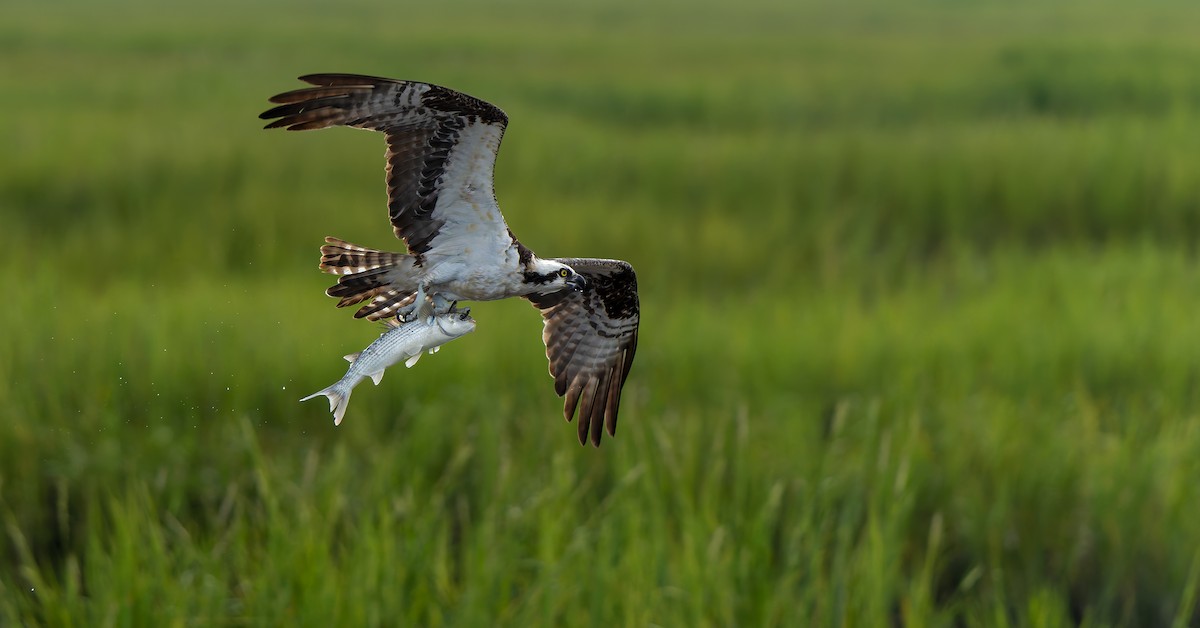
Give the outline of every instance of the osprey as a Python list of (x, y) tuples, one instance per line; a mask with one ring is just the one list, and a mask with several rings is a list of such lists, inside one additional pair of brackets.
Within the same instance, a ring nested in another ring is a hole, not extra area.
[(312, 74), (299, 79), (314, 86), (280, 94), (268, 99), (278, 105), (259, 116), (272, 121), (265, 128), (285, 127), (293, 131), (345, 126), (383, 132), (386, 138), (386, 176), (388, 213), (395, 235), (406, 243), (408, 253), (381, 252), (327, 236), (319, 268), (340, 278), (326, 293), (339, 299), (338, 308), (365, 302), (354, 316), (376, 320), (394, 316), (425, 317), (445, 313), (458, 301), (481, 301), (523, 296), (539, 309), (545, 321), (542, 336), (556, 393), (564, 399), (564, 417), (570, 422), (578, 409), (579, 442), (600, 445), (603, 427), (614, 436), (621, 392), (636, 351), (639, 316), (636, 276), (628, 262), (606, 259), (574, 258), (542, 258), (518, 241), (500, 213), (493, 190), (494, 163), (509, 118), (500, 108), (479, 99), (438, 85), (349, 74)]

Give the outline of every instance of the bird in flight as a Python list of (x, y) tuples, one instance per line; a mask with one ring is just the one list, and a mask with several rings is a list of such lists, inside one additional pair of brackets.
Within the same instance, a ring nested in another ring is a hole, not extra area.
[(343, 126), (382, 132), (386, 140), (386, 178), (388, 215), (396, 236), (405, 242), (407, 253), (379, 251), (327, 236), (319, 268), (340, 278), (326, 293), (339, 299), (338, 307), (361, 304), (354, 317), (375, 320), (398, 316), (406, 320), (444, 314), (458, 301), (483, 301), (522, 296), (540, 310), (544, 324), (542, 336), (556, 393), (564, 399), (564, 417), (570, 422), (578, 410), (578, 440), (600, 446), (603, 428), (614, 436), (621, 393), (635, 354), (639, 321), (639, 304), (635, 271), (626, 261), (588, 258), (541, 258), (517, 239), (501, 215), (493, 189), (494, 163), (509, 118), (501, 109), (475, 97), (433, 84), (349, 74), (310, 74), (299, 78), (313, 86), (279, 94), (268, 99), (277, 105), (259, 115), (270, 122), (266, 127), (297, 131)]

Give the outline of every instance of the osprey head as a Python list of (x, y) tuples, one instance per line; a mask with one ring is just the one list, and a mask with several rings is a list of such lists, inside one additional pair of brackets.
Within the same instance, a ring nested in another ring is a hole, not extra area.
[(569, 266), (558, 261), (535, 258), (527, 266), (523, 274), (524, 283), (533, 288), (532, 292), (548, 293), (566, 289), (582, 292), (587, 285), (587, 279)]

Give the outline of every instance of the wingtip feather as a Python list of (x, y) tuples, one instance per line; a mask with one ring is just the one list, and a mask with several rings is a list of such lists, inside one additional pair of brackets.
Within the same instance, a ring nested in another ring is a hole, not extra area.
[(587, 411), (590, 428), (591, 442), (595, 447), (599, 447), (602, 439), (604, 427), (604, 400), (607, 396), (608, 378), (606, 376), (598, 380), (593, 379), (589, 388), (590, 392), (588, 402), (583, 408)]
[(605, 427), (611, 437), (615, 437), (615, 433), (623, 381), (623, 377), (619, 377), (615, 372), (609, 375), (608, 383), (607, 400), (605, 404), (603, 416)]
[(369, 86), (384, 82), (396, 82), (393, 80), (380, 77), (347, 73), (312, 73), (297, 77), (300, 81), (321, 87), (348, 86), (348, 85)]

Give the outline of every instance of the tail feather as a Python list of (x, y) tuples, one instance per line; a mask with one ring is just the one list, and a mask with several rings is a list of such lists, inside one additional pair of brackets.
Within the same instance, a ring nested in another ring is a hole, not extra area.
[(325, 238), (326, 244), (321, 247), (322, 258), (319, 266), (322, 271), (332, 274), (341, 275), (348, 275), (362, 273), (370, 270), (403, 265), (412, 256), (404, 254), (377, 250), (364, 247), (331, 236)]
[(321, 247), (322, 258), (319, 266), (322, 271), (340, 276), (337, 284), (327, 289), (326, 294), (340, 299), (337, 306), (342, 307), (368, 302), (354, 314), (358, 318), (365, 317), (373, 321), (391, 316), (408, 302), (415, 291), (416, 277), (420, 267), (417, 256), (381, 251), (360, 246), (332, 237), (325, 237), (326, 244)]
[(387, 319), (396, 315), (399, 309), (412, 303), (415, 299), (415, 292), (403, 293), (393, 290), (386, 290), (373, 297), (370, 302), (359, 309), (355, 314), (356, 319), (365, 317), (369, 320)]
[(333, 414), (335, 427), (340, 424), (345, 414), (353, 388), (344, 389), (336, 384), (332, 385), (313, 394), (300, 399), (301, 402), (307, 401), (323, 395), (329, 398), (330, 410)]
[(327, 295), (344, 299), (355, 299), (353, 303), (361, 302), (367, 298), (369, 292), (373, 291), (377, 293), (383, 288), (387, 288), (391, 283), (386, 276), (388, 268), (380, 268), (365, 271), (361, 273), (345, 275), (341, 277), (337, 283), (326, 290)]

